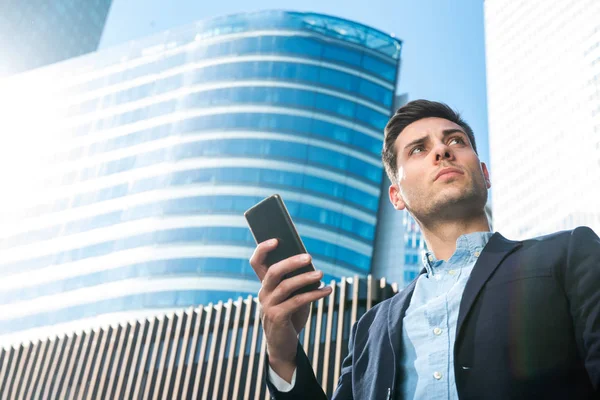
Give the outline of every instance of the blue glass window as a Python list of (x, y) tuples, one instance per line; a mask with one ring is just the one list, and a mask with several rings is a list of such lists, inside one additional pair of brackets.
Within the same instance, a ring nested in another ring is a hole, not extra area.
[[(111, 96), (110, 104), (116, 105), (139, 100), (154, 95), (160, 94), (180, 88), (183, 84), (185, 75), (185, 85), (242, 79), (261, 79), (276, 80), (280, 79), (301, 82), (343, 90), (354, 95), (358, 95), (387, 107), (391, 106), (393, 91), (360, 77), (324, 67), (294, 63), (266, 61), (257, 61), (255, 62), (232, 63), (206, 66), (190, 72), (175, 75), (120, 91)], [(96, 98), (74, 106), (70, 113), (87, 113), (98, 109), (100, 99)]]
[[(310, 109), (325, 110), (341, 116), (345, 119), (356, 119), (362, 123), (372, 126), (380, 132), (388, 121), (388, 115), (380, 113), (367, 107), (336, 97), (306, 90), (270, 87), (253, 86), (249, 87), (226, 88), (194, 93), (187, 96), (184, 101), (185, 107), (190, 108), (209, 106), (218, 106), (245, 103), (254, 104), (287, 105)], [(376, 118), (379, 113), (380, 119)]]
[[(89, 155), (96, 154), (139, 144), (166, 137), (175, 132), (180, 133), (191, 132), (195, 133), (206, 130), (219, 130), (242, 129), (266, 131), (287, 132), (317, 137), (322, 140), (329, 140), (333, 142), (340, 142), (347, 146), (353, 146), (357, 151), (367, 152), (379, 156), (382, 148), (382, 139), (377, 139), (355, 130), (320, 120), (297, 116), (281, 114), (257, 113), (236, 113), (234, 114), (218, 114), (186, 119), (173, 126), (169, 124), (161, 125), (91, 144), (87, 151)], [(72, 157), (80, 158), (84, 153), (82, 148), (77, 148)]]
[[(201, 228), (186, 228), (174, 229), (145, 233), (113, 241), (109, 241), (57, 253), (53, 255), (23, 260), (2, 265), (2, 271), (9, 274), (19, 271), (33, 270), (50, 265), (56, 265), (88, 258), (100, 256), (116, 251), (152, 245), (190, 242), (208, 244), (244, 244), (254, 248), (255, 243), (248, 228), (216, 227), (203, 227)], [(348, 249), (344, 249), (336, 245), (315, 239), (302, 237), (304, 242), (311, 253), (333, 263), (362, 271), (368, 271), (371, 258)]]
[(114, 269), (110, 269), (46, 284), (38, 285), (0, 293), (0, 304), (27, 300), (42, 296), (50, 295), (100, 284), (141, 277), (150, 277), (173, 276), (179, 275), (188, 276), (192, 275), (205, 277), (210, 276), (221, 277), (244, 278), (253, 281), (256, 277), (247, 259), (207, 257), (209, 258), (191, 258), (158, 260), (134, 264)]
[(192, 55), (194, 60), (203, 60), (216, 57), (229, 55), (266, 54), (287, 54), (302, 55), (317, 59), (322, 59), (362, 68), (393, 83), (396, 75), (396, 64), (383, 61), (367, 55), (363, 56), (363, 52), (314, 38), (310, 38), (298, 36), (263, 36), (235, 39), (231, 41), (221, 42), (196, 49)]
[(395, 65), (389, 63), (373, 57), (365, 55), (362, 61), (362, 66), (367, 70), (373, 72), (383, 78), (391, 82), (395, 82), (396, 78), (397, 70)]
[[(0, 243), (0, 248), (5, 248), (32, 243), (57, 237), (59, 235), (68, 235), (87, 231), (116, 224), (121, 222), (159, 216), (186, 214), (209, 214), (219, 213), (240, 215), (263, 198), (250, 196), (224, 196), (199, 196), (168, 200), (149, 204), (144, 204), (121, 211), (115, 211), (58, 225), (35, 231), (30, 231), (3, 239)], [(339, 230), (352, 237), (371, 243), (374, 237), (374, 226), (361, 220), (326, 209), (292, 201), (285, 201), (290, 213), (295, 221), (314, 225), (335, 231)]]

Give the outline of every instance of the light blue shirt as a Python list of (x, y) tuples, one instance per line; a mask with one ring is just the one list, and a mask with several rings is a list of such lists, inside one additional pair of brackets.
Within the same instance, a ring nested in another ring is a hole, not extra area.
[(441, 399), (458, 400), (458, 395), (454, 377), (453, 354), (459, 308), (465, 286), (479, 255), (493, 234), (492, 232), (476, 232), (460, 236), (456, 243), (456, 250), (448, 261), (438, 260), (429, 252), (425, 254), (423, 260), (427, 272), (418, 277), (411, 301), (403, 320), (403, 357), (400, 361), (400, 374), (402, 378), (399, 393), (403, 393), (403, 399)]

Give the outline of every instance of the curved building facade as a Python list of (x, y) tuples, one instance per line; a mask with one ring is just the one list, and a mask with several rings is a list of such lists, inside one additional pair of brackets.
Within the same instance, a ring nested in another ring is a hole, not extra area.
[(2, 231), (0, 267), (0, 335), (52, 325), (64, 327), (84, 324), (88, 318), (130, 316), (218, 301), (258, 292), (259, 284), (248, 262), (255, 245), (242, 212), (270, 194), (281, 194), (316, 265), (325, 271), (325, 282), (342, 276), (367, 275), (370, 269), (383, 172), (380, 159), (384, 127), (391, 113), (398, 72), (401, 42), (374, 29), (356, 23), (324, 15), (287, 12), (262, 12), (218, 18), (18, 76), (11, 84), (17, 87), (24, 79), (53, 80), (51, 92), (61, 94), (62, 103), (51, 128), (63, 137), (40, 174), (46, 187), (42, 195), (14, 215), (12, 229)]

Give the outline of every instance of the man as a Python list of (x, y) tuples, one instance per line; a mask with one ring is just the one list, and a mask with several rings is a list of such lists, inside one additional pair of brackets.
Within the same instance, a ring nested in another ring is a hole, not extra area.
[[(600, 239), (587, 227), (517, 242), (491, 232), (484, 209), (491, 184), (486, 165), (479, 161), (472, 129), (453, 110), (443, 104), (418, 99), (399, 109), (386, 126), (383, 159), (390, 180), (389, 197), (395, 208), (409, 211), (421, 228), (428, 250), (420, 276), (399, 293), (368, 311), (353, 327), (349, 342), (349, 353), (343, 364), (334, 399), (588, 399), (600, 397)], [(288, 298), (296, 289), (320, 280), (322, 272), (313, 272), (282, 280), (283, 275), (305, 265), (310, 258), (306, 255), (289, 258), (268, 268), (264, 263), (266, 254), (276, 247), (276, 241), (260, 243), (250, 261), (262, 284), (259, 297), (269, 358), (268, 385), (273, 397), (279, 399), (319, 399), (326, 398), (296, 337), (307, 320), (309, 304), (332, 293), (329, 287)]]

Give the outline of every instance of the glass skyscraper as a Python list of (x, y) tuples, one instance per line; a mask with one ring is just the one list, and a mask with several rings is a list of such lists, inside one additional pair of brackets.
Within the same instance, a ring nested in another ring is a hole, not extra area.
[(600, 2), (596, 0), (552, 0), (541, 2), (502, 0), (485, 0), (485, 12), (489, 122), (494, 228), (510, 238), (521, 239), (586, 225), (600, 234), (600, 105)]
[[(325, 281), (343, 276), (365, 276), (370, 270), (383, 172), (380, 159), (384, 127), (391, 114), (398, 73), (401, 42), (379, 31), (354, 22), (323, 15), (277, 11), (242, 14), (218, 18), (16, 76), (10, 83), (12, 93), (28, 82), (48, 81), (44, 97), (52, 111), (46, 120), (33, 119), (46, 137), (45, 161), (34, 177), (41, 190), (32, 198), (4, 213), (13, 222), (0, 232), (0, 336), (52, 326), (61, 331), (85, 325), (88, 318), (123, 319), (255, 293), (260, 285), (248, 262), (255, 246), (242, 212), (273, 192), (281, 194), (317, 267), (325, 271)], [(14, 132), (34, 144), (37, 132)]]
[(38, 0), (2, 0), (0, 7), (0, 47), (3, 51), (0, 55), (0, 78), (12, 74), (39, 67), (91, 52), (97, 49), (112, 0), (62, 0), (58, 1)]

